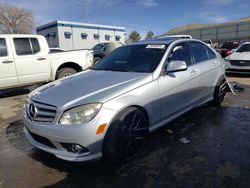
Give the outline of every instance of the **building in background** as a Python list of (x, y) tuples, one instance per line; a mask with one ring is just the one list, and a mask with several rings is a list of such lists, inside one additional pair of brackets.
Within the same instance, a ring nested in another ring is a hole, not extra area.
[(163, 35), (183, 34), (190, 35), (194, 38), (202, 40), (210, 39), (214, 42), (223, 42), (224, 40), (237, 39), (241, 39), (250, 40), (250, 17), (249, 17), (231, 22), (220, 24), (197, 24), (181, 26), (173, 29), (172, 29)]
[(103, 25), (91, 24), (75, 22), (63, 21), (55, 21), (50, 23), (37, 27), (37, 34), (45, 36), (49, 45), (49, 47), (54, 48), (59, 48), (67, 50), (88, 49), (92, 48), (95, 45), (99, 43), (118, 41), (124, 44), (125, 42), (125, 29), (126, 28), (122, 27)]

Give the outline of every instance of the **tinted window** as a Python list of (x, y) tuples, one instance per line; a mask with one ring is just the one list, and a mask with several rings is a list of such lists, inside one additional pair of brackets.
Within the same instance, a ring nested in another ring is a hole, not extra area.
[(197, 42), (193, 42), (189, 43), (191, 44), (191, 49), (196, 63), (204, 61), (209, 59), (206, 49), (206, 46), (204, 44)]
[(210, 48), (206, 47), (206, 49), (208, 53), (210, 59), (212, 59), (216, 58), (216, 55)]
[(32, 54), (32, 51), (30, 43), (29, 38), (14, 38), (14, 43), (17, 56), (18, 55), (25, 55)]
[(168, 60), (169, 62), (172, 61), (176, 60), (177, 61), (185, 61), (189, 66), (191, 63), (191, 58), (189, 48), (187, 44), (186, 43), (182, 43), (177, 45), (173, 48), (173, 49), (171, 54), (170, 55)]
[(102, 50), (104, 46), (104, 44), (98, 44), (96, 45), (91, 49), (96, 50)]
[(238, 48), (236, 52), (250, 52), (250, 44), (244, 44), (242, 45)]
[(120, 71), (130, 72), (141, 72), (150, 73), (154, 71), (158, 65), (164, 54), (166, 50), (167, 46), (165, 45), (155, 45), (139, 44), (137, 45), (126, 46), (118, 48), (109, 55), (100, 61), (100, 63), (96, 64), (93, 68), (93, 70)]
[(38, 41), (36, 38), (14, 38), (14, 43), (17, 56), (18, 55), (27, 55), (34, 54), (40, 51), (40, 49)]
[(1, 38), (0, 39), (0, 56), (2, 57), (7, 56), (7, 48), (5, 39)]
[(40, 49), (38, 41), (36, 38), (31, 38), (31, 42), (33, 51), (33, 53), (36, 53), (40, 51)]

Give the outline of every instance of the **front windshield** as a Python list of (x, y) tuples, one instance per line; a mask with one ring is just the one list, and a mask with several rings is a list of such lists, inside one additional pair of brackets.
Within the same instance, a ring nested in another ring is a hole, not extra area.
[(238, 48), (236, 52), (250, 52), (250, 44), (244, 44), (242, 45)]
[(234, 49), (238, 47), (238, 42), (236, 41), (232, 41), (230, 42), (226, 42), (222, 44), (221, 48), (230, 49)]
[(121, 47), (112, 52), (112, 53), (102, 60), (91, 69), (96, 70), (117, 71), (128, 72), (138, 72), (151, 73), (155, 70), (163, 56), (166, 50), (167, 46), (165, 45), (157, 45), (137, 44), (139, 45), (134, 45)]

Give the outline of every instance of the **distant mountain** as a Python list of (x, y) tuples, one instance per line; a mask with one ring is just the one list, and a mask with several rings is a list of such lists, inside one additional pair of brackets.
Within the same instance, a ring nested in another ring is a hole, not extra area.
[(182, 26), (177, 27), (172, 29), (162, 35), (168, 35), (177, 34), (175, 33), (179, 32), (192, 29), (196, 29), (210, 26), (214, 26), (224, 24), (236, 23), (246, 21), (250, 21), (250, 17), (246, 17), (238, 20), (236, 20), (229, 22), (217, 24), (189, 24)]

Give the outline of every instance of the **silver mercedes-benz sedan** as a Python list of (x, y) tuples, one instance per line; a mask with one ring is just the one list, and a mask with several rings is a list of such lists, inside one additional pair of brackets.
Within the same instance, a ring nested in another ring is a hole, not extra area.
[(213, 105), (220, 106), (225, 94), (221, 88), (225, 81), (223, 61), (218, 53), (200, 41), (192, 39), (166, 38), (144, 41), (121, 47), (117, 49), (90, 69), (78, 74), (50, 83), (39, 88), (30, 93), (23, 108), (24, 131), (29, 141), (36, 147), (53, 154), (62, 159), (72, 161), (87, 161), (97, 159), (104, 156), (115, 162), (123, 162), (133, 157), (141, 143), (147, 134), (157, 129), (191, 109), (210, 101)]

